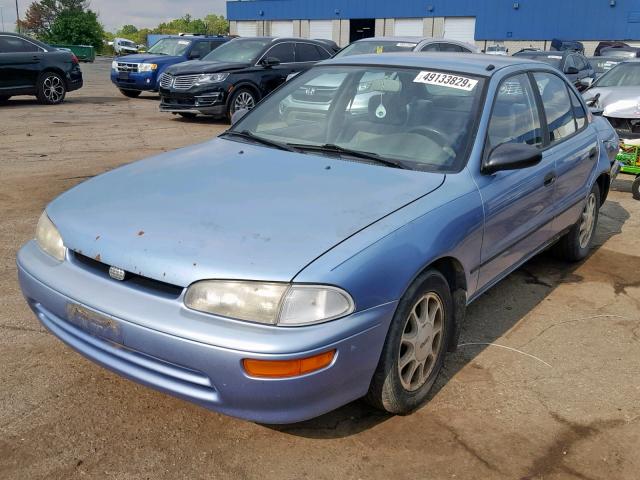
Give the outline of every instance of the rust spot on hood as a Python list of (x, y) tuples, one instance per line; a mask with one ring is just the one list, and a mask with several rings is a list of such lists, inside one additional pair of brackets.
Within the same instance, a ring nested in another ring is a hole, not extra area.
[(99, 235), (97, 235), (95, 239), (96, 241), (100, 239), (102, 237)]
[(93, 258), (97, 261), (100, 262), (101, 260), (101, 256), (102, 255), (98, 254)]
[(145, 232), (141, 230), (142, 231), (139, 231), (137, 235), (139, 236), (143, 236), (145, 233)]

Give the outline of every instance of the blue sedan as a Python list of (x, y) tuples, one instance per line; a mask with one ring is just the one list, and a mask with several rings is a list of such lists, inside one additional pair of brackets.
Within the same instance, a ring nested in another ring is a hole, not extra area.
[[(404, 415), (424, 403), (449, 351), (455, 350), (468, 305), (531, 257), (551, 246), (562, 259), (578, 262), (589, 254), (600, 207), (607, 197), (619, 138), (604, 119), (592, 116), (574, 87), (553, 67), (523, 58), (405, 53), (339, 58), (322, 63), (284, 85), (250, 112), (236, 112), (232, 128), (214, 140), (124, 166), (78, 185), (49, 204), (38, 222), (35, 238), (20, 250), (17, 260), (22, 291), (39, 320), (57, 337), (96, 363), (136, 381), (222, 413), (266, 423), (289, 423), (315, 417), (361, 397), (385, 411)], [(299, 107), (296, 117), (282, 115), (281, 106), (296, 96)], [(330, 108), (313, 108), (330, 101)]]

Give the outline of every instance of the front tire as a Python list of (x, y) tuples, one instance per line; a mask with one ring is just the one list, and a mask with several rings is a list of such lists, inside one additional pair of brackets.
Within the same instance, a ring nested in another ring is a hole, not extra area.
[(67, 90), (65, 81), (60, 75), (54, 72), (45, 72), (40, 77), (37, 84), (37, 91), (36, 95), (39, 103), (46, 105), (54, 105), (62, 103), (65, 98)]
[(580, 261), (588, 255), (593, 238), (596, 229), (599, 216), (600, 202), (600, 192), (598, 184), (594, 184), (593, 188), (589, 194), (584, 208), (577, 222), (568, 233), (563, 236), (554, 247), (555, 252), (558, 257), (564, 260), (572, 262)]
[(230, 122), (234, 113), (239, 110), (244, 109), (250, 110), (254, 108), (258, 101), (255, 93), (251, 90), (247, 88), (240, 88), (234, 92), (230, 98), (227, 110), (227, 117)]
[(140, 96), (142, 92), (138, 90), (134, 90), (120, 89), (120, 92), (125, 96), (129, 98), (136, 98)]
[(380, 359), (365, 400), (375, 407), (392, 414), (408, 414), (421, 405), (426, 399), (444, 363), (447, 347), (453, 328), (453, 306), (450, 288), (446, 279), (438, 270), (430, 269), (420, 276), (408, 290), (399, 303), (390, 326)]

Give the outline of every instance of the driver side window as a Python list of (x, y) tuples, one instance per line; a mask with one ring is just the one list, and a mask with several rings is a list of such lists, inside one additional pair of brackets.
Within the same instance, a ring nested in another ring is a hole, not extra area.
[(543, 143), (543, 133), (533, 90), (527, 74), (521, 74), (502, 80), (495, 100), (488, 130), (487, 141), (488, 152), (500, 145), (507, 143), (521, 143), (540, 147)]

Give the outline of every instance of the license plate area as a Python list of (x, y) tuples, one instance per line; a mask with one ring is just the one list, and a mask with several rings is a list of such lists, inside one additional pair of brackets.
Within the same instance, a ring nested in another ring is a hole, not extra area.
[(67, 318), (68, 322), (74, 325), (84, 331), (92, 335), (106, 339), (118, 343), (122, 343), (122, 331), (117, 321), (109, 316), (99, 313), (77, 304), (71, 303), (66, 305)]
[(118, 75), (118, 79), (123, 80), (128, 80), (130, 76), (129, 72), (119, 72)]

